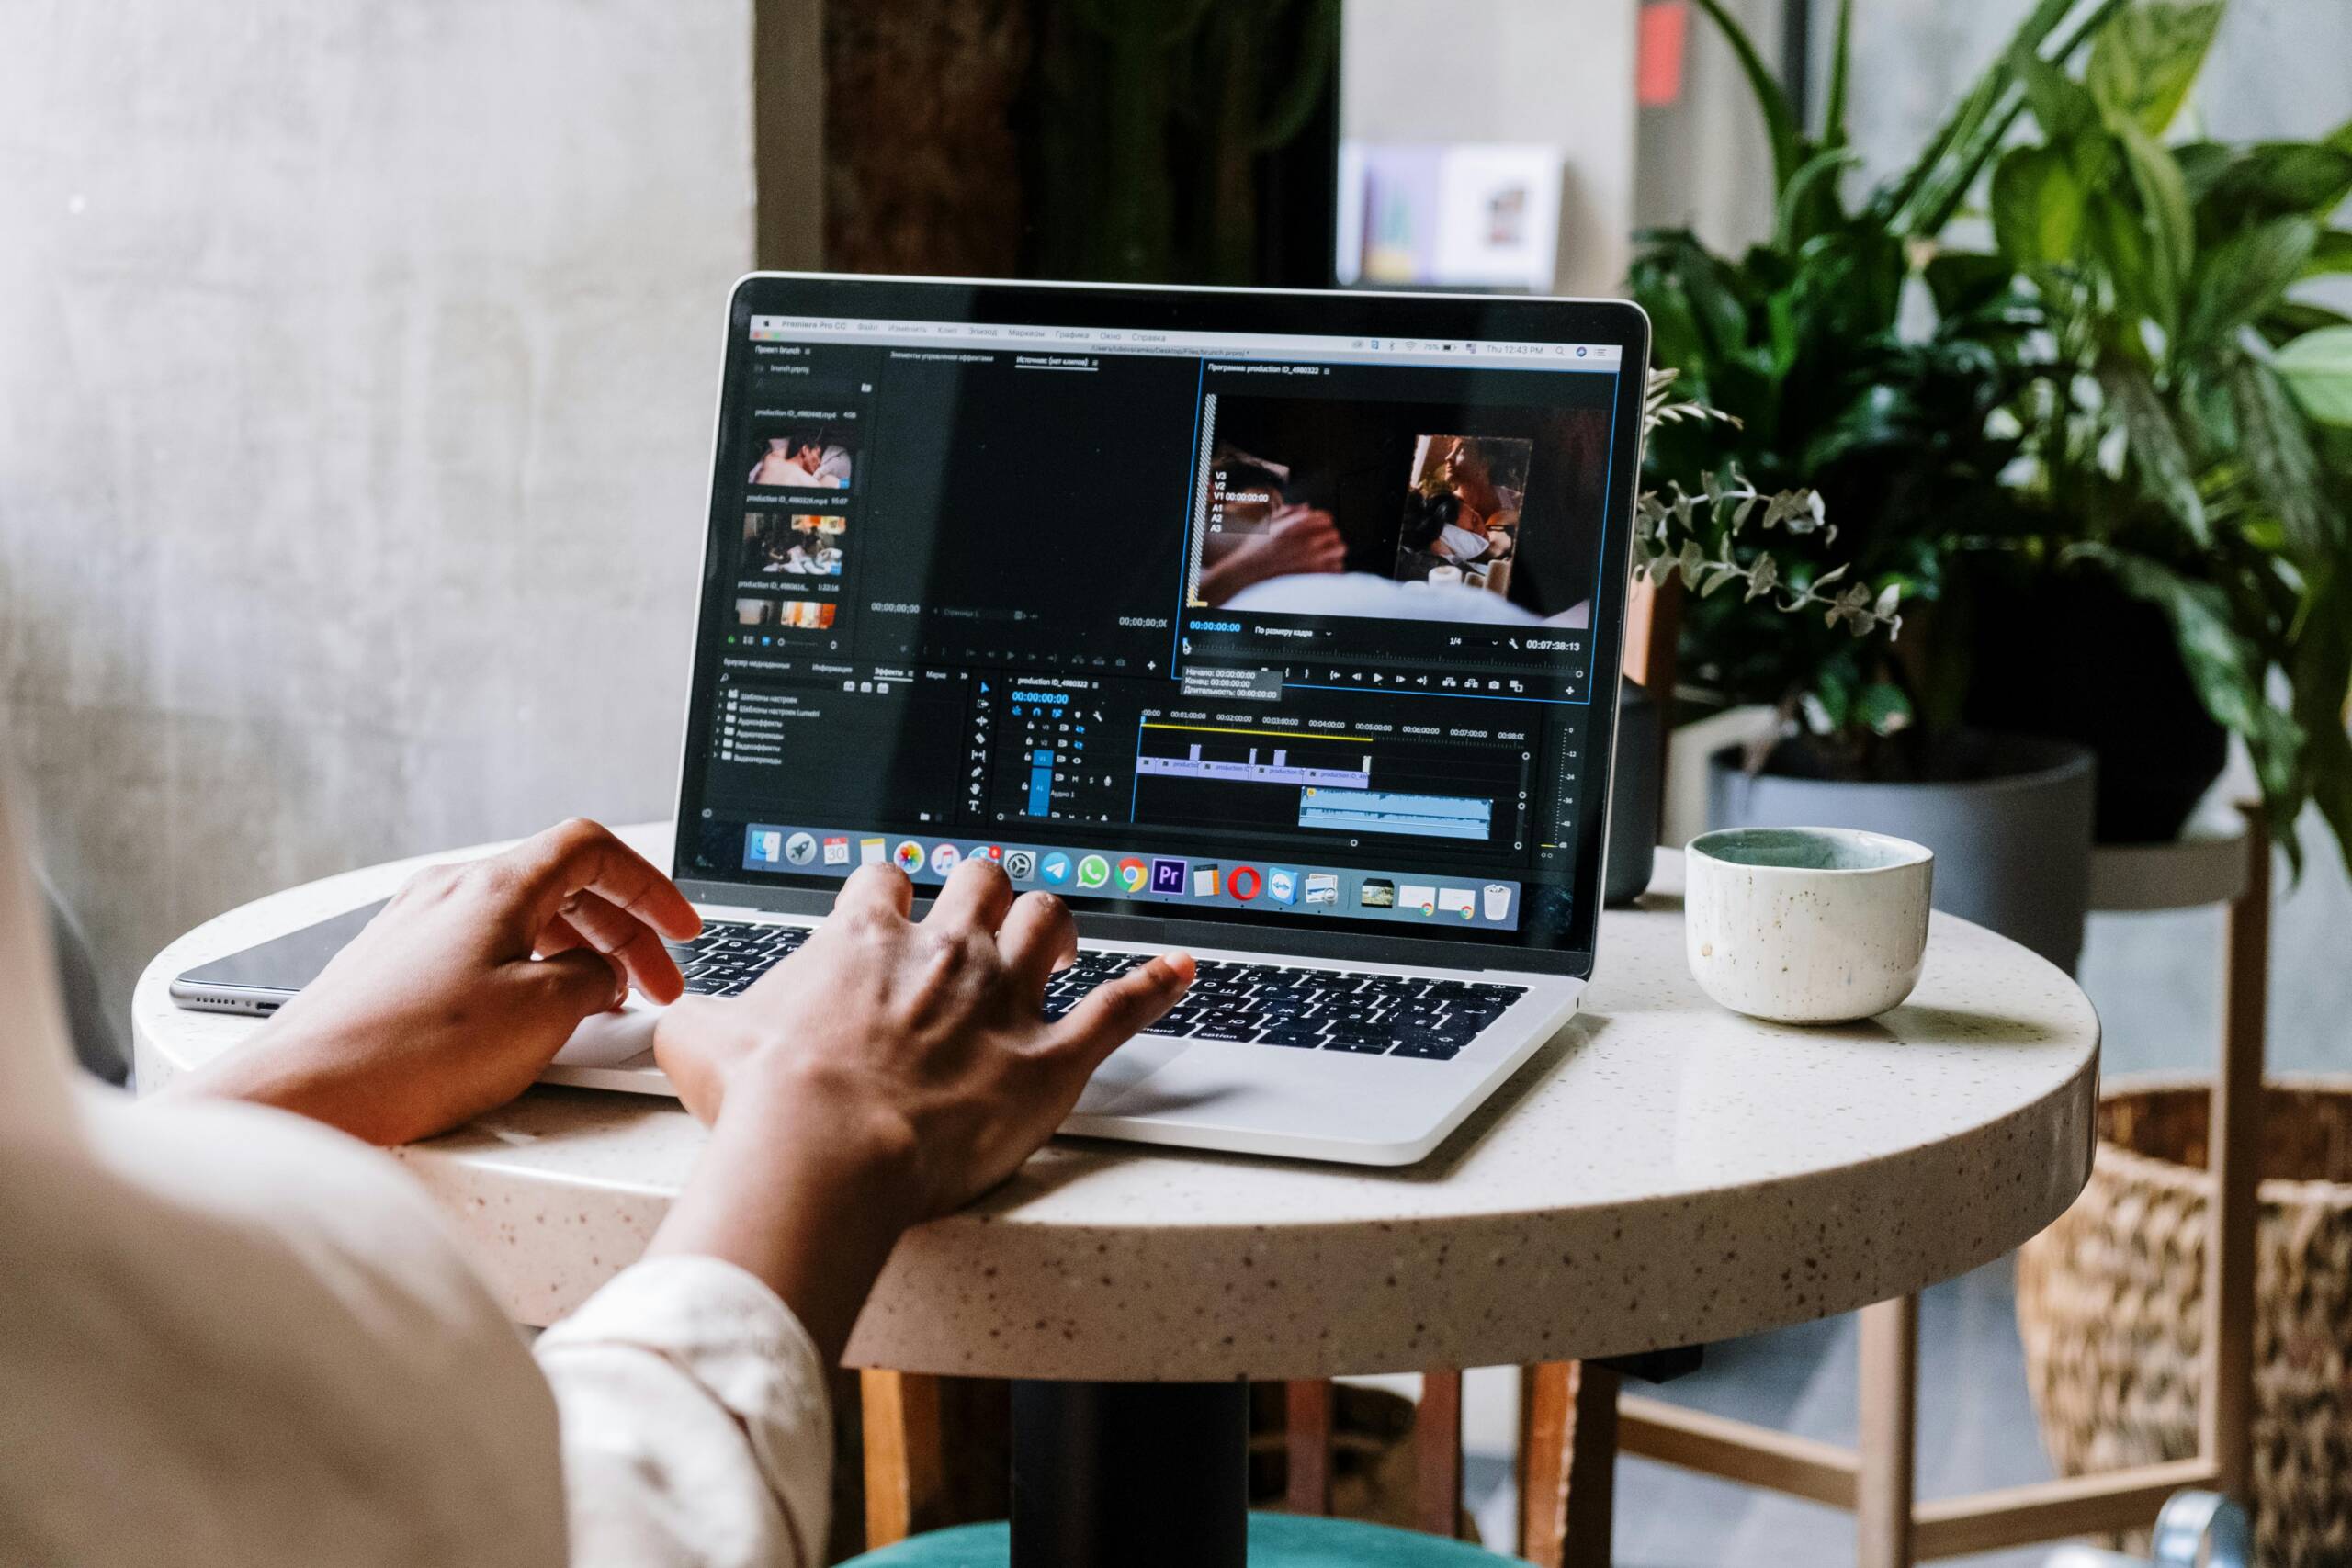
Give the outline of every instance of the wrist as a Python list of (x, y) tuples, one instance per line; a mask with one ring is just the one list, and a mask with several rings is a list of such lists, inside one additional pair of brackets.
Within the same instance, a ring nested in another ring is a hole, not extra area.
[(747, 1062), (734, 1074), (713, 1133), (714, 1146), (740, 1141), (756, 1149), (779, 1175), (803, 1190), (819, 1187), (858, 1202), (897, 1232), (919, 1221), (927, 1211), (920, 1145), (910, 1119), (860, 1076), (828, 1062), (802, 1058), (787, 1063)]
[(731, 1072), (707, 1147), (648, 1248), (650, 1255), (695, 1253), (732, 1262), (766, 1282), (797, 1315), (828, 1361), (837, 1360), (865, 1297), (901, 1233), (928, 1212), (913, 1128), (888, 1102), (839, 1068), (746, 1060)]

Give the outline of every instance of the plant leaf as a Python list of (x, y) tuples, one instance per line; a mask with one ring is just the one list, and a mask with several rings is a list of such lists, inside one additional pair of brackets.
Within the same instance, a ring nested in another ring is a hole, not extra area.
[(1826, 226), (1816, 219), (1835, 220), (1838, 213), (1834, 202), (1837, 177), (1849, 165), (1859, 162), (1859, 156), (1839, 147), (1823, 151), (1807, 159), (1790, 179), (1780, 197), (1777, 209), (1778, 243), (1784, 250), (1796, 251)]
[(2346, 546), (2344, 520), (2331, 503), (2309, 428), (2275, 370), (2242, 355), (2229, 367), (2228, 383), (2241, 446), (2256, 491), (2279, 519), (2289, 555), (2308, 570), (2324, 570), (2339, 559)]
[(2098, 99), (2058, 67), (2029, 49), (2015, 49), (2011, 62), (2028, 103), (2049, 143), (2071, 141), (2100, 125), (2102, 105)]
[(1831, 149), (1848, 146), (1847, 107), (1851, 59), (1851, 31), (1854, 0), (1840, 0), (1832, 41), (1830, 70), (1821, 136), (1823, 145)]
[(2177, 329), (2181, 288), (2191, 275), (2196, 254), (2196, 223), (2181, 170), (2170, 153), (2137, 123), (2125, 119), (2117, 126), (2118, 141), (2144, 211), (2154, 247), (2146, 286), (2153, 316), (2171, 333)]
[(2352, 273), (2352, 231), (2331, 230), (2321, 234), (2301, 275), (2305, 278)]
[(1907, 727), (1913, 716), (1912, 705), (1906, 694), (1899, 687), (1883, 681), (1865, 685), (1856, 697), (1850, 717), (1880, 737), (1889, 735)]
[(2293, 216), (2274, 220), (2240, 231), (2201, 254), (2192, 275), (2188, 310), (2180, 333), (2185, 345), (2196, 347), (2215, 345), (2267, 309), (2298, 278), (2317, 245), (2319, 225), (2310, 217)]
[(2145, 491), (2183, 525), (2200, 547), (2209, 548), (2212, 542), (2211, 530), (2192, 464), (2173, 418), (2144, 366), (2112, 355), (2100, 361), (2098, 377), (2119, 417), (2128, 440), (2130, 454)]
[(2340, 426), (2352, 426), (2352, 326), (2336, 326), (2305, 333), (2278, 350), (2272, 366), (2307, 413), (2315, 420)]
[(2274, 218), (2300, 214), (2325, 220), (2352, 191), (2352, 149), (2312, 142), (2277, 141), (2219, 150), (2222, 159), (2196, 198), (2211, 234)]
[(2109, 114), (2129, 118), (2150, 135), (2161, 134), (2176, 118), (2204, 62), (2224, 7), (2216, 0), (2201, 4), (2138, 4), (2120, 13), (2102, 28), (2093, 43), (2086, 75), (2086, 85)]
[(2074, 257), (2082, 225), (2086, 194), (2075, 181), (2065, 156), (2054, 148), (2028, 146), (2013, 150), (1996, 166), (1989, 200), (1996, 234), (2003, 251), (2026, 270), (2066, 264)]
[(1776, 196), (1786, 191), (1798, 168), (1801, 158), (1798, 122), (1787, 95), (1747, 32), (1718, 0), (1697, 0), (1698, 5), (1713, 20), (1731, 48), (1764, 119), (1768, 141), (1772, 151)]
[[(2352, 868), (2352, 732), (2346, 728), (2347, 696), (2352, 696), (2352, 571), (2339, 562), (2308, 584), (2300, 616), (2301, 624), (2288, 670), (2294, 715), (2308, 737), (2301, 773), (2312, 799), (2333, 829), (2347, 866)], [(2286, 817), (2290, 825), (2281, 834), (2290, 840), (2294, 800), (2281, 801), (2273, 818)]]
[[(2002, 141), (2023, 102), (2011, 61), (2020, 50), (2040, 53), (2044, 42), (2076, 7), (2076, 0), (2038, 0), (2005, 49), (1986, 69), (1928, 141), (1910, 170), (1883, 191), (1871, 209), (1894, 232), (1929, 237), (1940, 233)], [(2125, 4), (2127, 0), (2100, 0), (2079, 28), (2045, 58), (2063, 62)]]
[(1923, 275), (1940, 318), (1948, 319), (1984, 308), (2010, 288), (2017, 270), (2010, 259), (2001, 254), (1959, 251), (1940, 251), (1924, 266)]

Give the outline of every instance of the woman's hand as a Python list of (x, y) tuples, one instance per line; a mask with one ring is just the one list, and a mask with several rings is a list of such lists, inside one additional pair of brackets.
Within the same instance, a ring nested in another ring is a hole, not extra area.
[(576, 818), (490, 858), (421, 872), (248, 1045), (174, 1083), (170, 1091), (232, 1096), (291, 1109), (379, 1145), (401, 1144), (445, 1131), (510, 1100), (528, 1087), (584, 1018), (619, 1003), (632, 986), (658, 1003), (677, 999), (684, 982), (662, 939), (686, 940), (700, 929), (693, 907), (665, 876), (600, 825)]
[(1068, 1115), (1093, 1071), (1118, 1045), (1159, 1018), (1189, 987), (1193, 963), (1182, 953), (1155, 957), (1101, 987), (1051, 1024), (1041, 1012), (1045, 984), (1075, 953), (1075, 926), (1060, 899), (1037, 891), (1016, 898), (1001, 868), (978, 857), (961, 863), (922, 922), (910, 921), (911, 886), (890, 866), (865, 866), (846, 882), (832, 915), (800, 949), (735, 999), (686, 998), (656, 1025), (656, 1056), (689, 1108), (716, 1127), (703, 1161), (652, 1243), (651, 1252), (698, 1252), (728, 1258), (769, 1280), (831, 1357), (837, 1354), (875, 1276), (905, 1225), (955, 1209), (1010, 1176)]
[(1287, 505), (1275, 510), (1265, 531), (1246, 537), (1203, 572), (1199, 590), (1203, 600), (1212, 605), (1223, 604), (1247, 587), (1282, 576), (1339, 573), (1344, 567), (1347, 546), (1330, 513), (1303, 505)]

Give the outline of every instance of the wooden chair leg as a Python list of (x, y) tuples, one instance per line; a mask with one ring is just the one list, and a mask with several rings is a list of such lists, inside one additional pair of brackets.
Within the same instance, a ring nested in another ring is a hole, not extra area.
[(1333, 1385), (1327, 1380), (1294, 1380), (1286, 1384), (1285, 1449), (1287, 1461), (1285, 1507), (1292, 1513), (1320, 1517), (1329, 1514), (1331, 1503), (1333, 1414)]
[(2212, 1184), (2204, 1282), (2203, 1403), (2200, 1451), (2214, 1465), (2216, 1489), (2250, 1506), (2254, 1318), (2267, 1017), (2271, 846), (2259, 807), (2242, 807), (2247, 824), (2247, 878), (2243, 893), (2227, 908), (2222, 1060), (2210, 1100), (2208, 1146)]
[(1860, 1313), (1860, 1407), (1856, 1508), (1858, 1568), (1912, 1568), (1915, 1473), (1917, 1297), (1907, 1296), (1865, 1307)]
[(897, 1542), (920, 1530), (933, 1528), (942, 1499), (944, 1472), (939, 1378), (929, 1375), (867, 1370), (860, 1373), (865, 1486), (866, 1543), (868, 1551)]
[(1522, 1369), (1519, 1469), (1520, 1555), (1539, 1568), (1609, 1568), (1613, 1530), (1613, 1488), (1620, 1377), (1615, 1371), (1590, 1362), (1544, 1363)]
[(1413, 1517), (1418, 1529), (1453, 1540), (1459, 1532), (1463, 1483), (1462, 1441), (1462, 1372), (1457, 1370), (1431, 1370), (1423, 1373), (1423, 1389), (1414, 1423), (1416, 1474)]

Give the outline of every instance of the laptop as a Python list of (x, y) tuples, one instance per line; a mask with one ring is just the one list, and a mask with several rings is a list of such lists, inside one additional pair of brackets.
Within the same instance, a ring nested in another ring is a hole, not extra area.
[[(1570, 1019), (1593, 964), (1648, 347), (1646, 318), (1622, 301), (1077, 286), (762, 274), (740, 281), (729, 302), (671, 872), (707, 921), (697, 940), (673, 947), (693, 993), (738, 993), (802, 942), (859, 866), (892, 863), (912, 879), (919, 911), (963, 858), (995, 860), (1018, 891), (1051, 890), (1075, 912), (1081, 953), (1045, 998), (1050, 1014), (1149, 953), (1182, 945), (1200, 960), (1193, 991), (1096, 1073), (1063, 1132), (1145, 1143), (1393, 1167), (1421, 1159)], [(671, 1093), (649, 1049), (656, 1010), (640, 999), (583, 1025), (545, 1080), (611, 1090)]]

